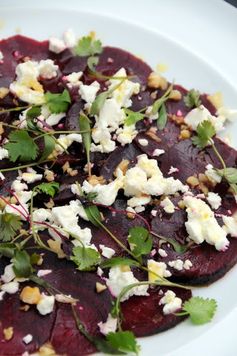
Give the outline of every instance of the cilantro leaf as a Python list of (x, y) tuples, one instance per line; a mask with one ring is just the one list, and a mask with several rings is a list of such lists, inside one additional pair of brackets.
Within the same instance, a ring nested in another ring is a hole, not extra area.
[(32, 274), (33, 270), (30, 259), (30, 257), (27, 252), (23, 250), (24, 251), (16, 251), (13, 260), (13, 268), (15, 273), (17, 277), (22, 278), (20, 277), (27, 278)]
[(165, 128), (167, 121), (167, 113), (166, 108), (164, 102), (161, 106), (159, 111), (159, 115), (157, 121), (157, 126), (159, 130), (163, 130)]
[(199, 148), (202, 149), (206, 147), (210, 142), (210, 140), (216, 133), (215, 129), (211, 122), (209, 120), (205, 120), (199, 124), (196, 130), (197, 134), (197, 136), (193, 137), (192, 140), (193, 144)]
[(137, 123), (139, 121), (143, 120), (145, 115), (139, 112), (135, 112), (129, 109), (124, 109), (125, 115), (126, 113), (126, 118), (124, 124), (127, 126), (133, 125)]
[(195, 107), (199, 107), (201, 104), (200, 96), (200, 92), (198, 90), (192, 89), (191, 89), (184, 98), (184, 102), (186, 106), (187, 107), (191, 109)]
[(232, 167), (227, 167), (229, 168), (221, 169), (216, 169), (216, 172), (222, 177), (226, 179), (226, 180), (229, 184), (233, 184), (237, 183), (237, 169)]
[(45, 135), (44, 138), (44, 149), (42, 154), (40, 158), (40, 161), (43, 161), (48, 158), (48, 157), (53, 151), (55, 147), (55, 139), (50, 135)]
[(10, 258), (12, 258), (14, 255), (16, 247), (16, 245), (12, 243), (0, 243), (0, 257), (3, 256)]
[(93, 115), (98, 115), (106, 100), (111, 93), (109, 92), (111, 91), (105, 91), (107, 92), (103, 92), (98, 95), (97, 96), (92, 104), (90, 111), (90, 115), (95, 116)]
[(193, 297), (184, 303), (183, 307), (183, 311), (189, 314), (191, 320), (194, 324), (199, 325), (204, 324), (212, 320), (217, 308), (217, 304), (215, 300), (213, 299), (206, 299), (199, 297)]
[(26, 115), (27, 119), (32, 119), (38, 117), (41, 113), (41, 107), (39, 106), (32, 106), (28, 111), (27, 109)]
[(70, 103), (71, 103), (71, 100), (69, 92), (67, 89), (63, 89), (65, 90), (61, 93), (56, 93), (47, 92), (45, 95), (45, 97), (46, 103), (51, 113), (55, 113), (56, 114), (64, 112), (66, 112)]
[(120, 331), (116, 332), (110, 332), (106, 337), (106, 339), (111, 347), (125, 354), (129, 353), (133, 353), (138, 354), (140, 350), (140, 346), (138, 345), (134, 335), (131, 331)]
[(83, 271), (89, 271), (93, 269), (94, 267), (100, 263), (100, 254), (94, 249), (89, 247), (79, 246), (78, 246), (73, 248), (73, 256), (71, 256), (71, 260), (78, 266), (78, 270)]
[(128, 240), (130, 247), (131, 250), (134, 256), (139, 257), (146, 254), (150, 253), (150, 252), (152, 248), (152, 239), (150, 235), (148, 230), (143, 227), (134, 227), (129, 229), (129, 233)]
[(99, 210), (96, 205), (91, 205), (84, 208), (84, 209), (90, 222), (97, 227), (101, 225), (99, 224), (102, 220), (101, 221), (101, 216)]
[(75, 45), (74, 51), (76, 55), (83, 57), (89, 56), (93, 56), (96, 54), (100, 54), (102, 51), (103, 50), (101, 41), (93, 39), (91, 36), (85, 36), (81, 38), (76, 46)]
[(87, 61), (87, 65), (89, 69), (93, 72), (95, 72), (96, 69), (95, 68), (99, 61), (99, 57), (95, 56), (90, 56)]
[(133, 260), (129, 258), (115, 257), (108, 259), (102, 262), (100, 265), (101, 268), (109, 268), (111, 267), (124, 265), (129, 266), (139, 266), (140, 264), (136, 261)]
[[(82, 114), (81, 114), (79, 118), (79, 126), (81, 131), (88, 131), (86, 132), (81, 132), (83, 144), (86, 152), (86, 154), (88, 166), (89, 168), (90, 162), (90, 156), (91, 138), (91, 132), (90, 121), (88, 117), (86, 115)], [(90, 168), (89, 171), (90, 173)]]
[(32, 137), (30, 137), (27, 131), (23, 130), (19, 130), (15, 131), (12, 131), (9, 135), (8, 140), (9, 138), (9, 142), (4, 145), (4, 149), (5, 147), (9, 152), (10, 161), (14, 162), (18, 159), (21, 161), (29, 161), (33, 160), (37, 157), (38, 153), (38, 147), (35, 143)]
[(7, 242), (8, 241), (15, 237), (17, 231), (21, 228), (22, 224), (22, 223), (19, 216), (14, 214), (8, 213), (3, 213), (5, 214), (0, 214), (0, 230), (1, 228), (0, 240)]
[(47, 183), (42, 183), (38, 185), (34, 188), (37, 192), (41, 192), (51, 196), (52, 198), (55, 195), (59, 188), (59, 183), (57, 182), (51, 182)]

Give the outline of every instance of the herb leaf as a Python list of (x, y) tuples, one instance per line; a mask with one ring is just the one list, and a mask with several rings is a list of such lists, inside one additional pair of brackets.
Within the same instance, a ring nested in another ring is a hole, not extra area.
[(26, 130), (19, 130), (15, 131), (12, 131), (9, 135), (8, 140), (9, 138), (9, 142), (4, 145), (4, 146), (9, 152), (10, 161), (14, 162), (18, 159), (21, 161), (29, 161), (33, 160), (37, 157), (38, 151), (38, 147), (35, 143), (33, 139), (31, 138)]
[(163, 95), (163, 96), (159, 98), (153, 103), (152, 110), (152, 114), (157, 114), (160, 109), (163, 103), (164, 104), (169, 98), (169, 96), (171, 92), (173, 89), (173, 84), (171, 84)]
[(47, 183), (42, 183), (38, 185), (34, 188), (36, 191), (44, 193), (51, 196), (52, 197), (54, 197), (59, 188), (59, 183), (57, 182), (51, 182)]
[(163, 103), (160, 108), (159, 112), (159, 116), (157, 120), (157, 126), (159, 130), (163, 130), (166, 125), (167, 121), (167, 113), (166, 108), (164, 103)]
[(138, 262), (131, 259), (129, 258), (116, 257), (108, 259), (104, 261), (100, 264), (101, 269), (102, 268), (108, 268), (120, 265), (133, 266), (139, 266), (140, 264)]
[(106, 337), (106, 339), (111, 347), (125, 354), (129, 353), (133, 353), (138, 354), (140, 350), (140, 346), (137, 343), (136, 339), (134, 335), (131, 331), (119, 331), (117, 332), (110, 332)]
[(200, 94), (199, 90), (191, 89), (184, 98), (184, 102), (186, 106), (187, 107), (191, 109), (191, 108), (198, 107), (201, 105)]
[(17, 231), (21, 228), (22, 224), (22, 223), (19, 216), (14, 214), (8, 213), (3, 213), (5, 214), (0, 214), (0, 230), (1, 228), (0, 240), (5, 241), (5, 242), (9, 241), (14, 237), (15, 237)]
[(84, 114), (80, 114), (79, 118), (79, 122), (80, 130), (83, 131), (89, 131), (81, 133), (82, 137), (83, 144), (86, 152), (88, 167), (89, 169), (90, 163), (90, 156), (91, 138), (91, 134), (90, 130), (91, 130), (90, 126), (90, 122), (89, 118), (85, 115)]
[(143, 120), (145, 115), (139, 112), (135, 112), (129, 109), (124, 109), (125, 115), (126, 113), (126, 118), (124, 124), (127, 126), (133, 125), (137, 123), (139, 121)]
[(95, 66), (98, 64), (99, 60), (99, 57), (95, 56), (90, 56), (87, 61), (87, 65), (89, 69), (93, 72), (95, 72), (96, 68), (95, 70)]
[(69, 92), (67, 89), (63, 89), (65, 90), (61, 93), (57, 93), (57, 94), (49, 92), (48, 91), (45, 95), (46, 104), (48, 105), (49, 109), (51, 112), (52, 113), (58, 114), (59, 113), (66, 112), (70, 103), (71, 103), (71, 100)]
[[(199, 297), (193, 297), (191, 298), (183, 304), (183, 311), (189, 314), (191, 320), (194, 324), (199, 325), (204, 324), (212, 320), (217, 308), (217, 304), (215, 300), (213, 299), (206, 299)], [(182, 315), (182, 311), (180, 314)]]
[(12, 243), (0, 243), (0, 258), (2, 254), (4, 256), (6, 257), (11, 258), (14, 256), (14, 255), (16, 247), (16, 245)]
[(216, 133), (215, 129), (211, 122), (209, 120), (205, 120), (199, 124), (196, 130), (197, 134), (197, 136), (193, 137), (192, 140), (193, 144), (199, 148), (202, 149), (206, 147), (210, 142), (210, 140)]
[(101, 217), (98, 207), (94, 205), (91, 205), (84, 208), (84, 209), (90, 222), (97, 227), (101, 225), (98, 222), (98, 221), (101, 222)]
[(78, 266), (78, 270), (83, 271), (89, 271), (93, 269), (94, 267), (100, 263), (100, 254), (94, 249), (89, 247), (79, 246), (78, 246), (73, 248), (73, 256), (71, 256), (71, 260)]
[(33, 106), (28, 110), (27, 111), (26, 115), (27, 119), (33, 119), (37, 117), (41, 114), (41, 107), (39, 106)]
[(90, 115), (95, 116), (93, 115), (98, 115), (105, 102), (105, 101), (111, 93), (110, 91), (105, 91), (107, 92), (103, 92), (98, 95), (92, 104), (90, 111)]
[(150, 235), (148, 230), (143, 227), (134, 227), (129, 229), (129, 233), (128, 240), (130, 247), (131, 250), (134, 256), (139, 257), (146, 254), (150, 253), (150, 252), (152, 248), (152, 239)]
[(216, 171), (220, 176), (225, 178), (229, 184), (233, 184), (237, 183), (237, 169), (232, 167), (228, 167), (230, 168), (220, 169), (216, 169)]
[(16, 251), (13, 260), (13, 268), (15, 273), (17, 277), (22, 278), (20, 277), (27, 278), (32, 274), (33, 270), (30, 259), (30, 257), (27, 252), (23, 250), (24, 251)]
[(76, 55), (83, 57), (89, 56), (93, 56), (96, 54), (100, 54), (102, 51), (103, 50), (101, 41), (93, 39), (91, 36), (85, 36), (81, 38), (76, 46), (75, 45), (74, 51)]
[(50, 136), (52, 135), (45, 135), (44, 138), (44, 150), (41, 156), (40, 161), (43, 161), (48, 158), (48, 157), (53, 151), (55, 147), (55, 141), (53, 137)]

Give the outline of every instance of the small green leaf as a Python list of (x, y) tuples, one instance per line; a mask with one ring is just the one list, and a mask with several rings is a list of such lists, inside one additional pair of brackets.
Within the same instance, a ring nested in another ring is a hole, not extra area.
[(37, 157), (38, 153), (38, 147), (35, 143), (32, 137), (31, 138), (26, 130), (16, 130), (18, 131), (13, 131), (10, 133), (8, 138), (9, 142), (4, 145), (4, 149), (5, 147), (9, 152), (10, 161), (14, 162), (18, 159), (21, 161), (29, 161), (33, 160)]
[(195, 107), (199, 107), (201, 104), (200, 96), (200, 92), (198, 90), (192, 89), (191, 89), (184, 98), (184, 102), (186, 106), (187, 107), (191, 109)]
[(74, 53), (79, 56), (84, 57), (89, 56), (93, 56), (96, 54), (100, 54), (102, 51), (103, 50), (101, 41), (93, 39), (91, 36), (85, 36), (81, 38), (78, 43), (74, 49)]
[(45, 96), (46, 103), (48, 107), (51, 112), (56, 114), (66, 112), (70, 103), (71, 103), (71, 100), (69, 92), (67, 89), (63, 89), (65, 90), (61, 93), (57, 93), (57, 94), (49, 92), (46, 93)]
[(197, 134), (197, 136), (193, 137), (192, 140), (193, 144), (199, 148), (202, 149), (206, 147), (210, 142), (210, 140), (216, 133), (215, 129), (211, 122), (209, 120), (205, 120), (199, 124), (196, 130)]
[(165, 104), (163, 103), (160, 108), (159, 113), (159, 115), (157, 121), (157, 126), (159, 130), (163, 130), (165, 128), (167, 121), (167, 114)]
[(169, 98), (169, 96), (171, 92), (173, 89), (173, 84), (171, 84), (163, 95), (163, 96), (157, 99), (153, 104), (152, 109), (152, 113), (153, 115), (158, 113), (163, 103), (164, 104)]
[(39, 262), (42, 257), (40, 254), (34, 253), (30, 256), (30, 261), (31, 265), (35, 265)]
[(90, 161), (90, 156), (91, 138), (91, 132), (90, 121), (86, 115), (82, 114), (80, 114), (79, 118), (79, 122), (80, 130), (83, 131), (88, 131), (86, 132), (81, 132), (83, 144), (86, 152), (87, 162), (89, 167)]
[(16, 247), (15, 244), (11, 243), (0, 243), (0, 257), (1, 255), (9, 258), (12, 258), (14, 255)]
[(103, 92), (98, 95), (92, 104), (90, 111), (90, 115), (95, 116), (93, 115), (98, 115), (106, 100), (110, 94), (110, 91), (105, 91), (107, 92)]
[(110, 332), (106, 337), (106, 339), (111, 347), (125, 354), (130, 353), (134, 354), (138, 354), (140, 350), (140, 346), (137, 343), (136, 339), (134, 335), (131, 331), (119, 331), (117, 332)]
[(28, 278), (32, 274), (33, 270), (30, 259), (30, 257), (27, 252), (23, 250), (24, 251), (16, 251), (13, 260), (13, 268), (15, 273), (17, 277), (22, 278)]
[(42, 183), (38, 185), (34, 188), (37, 192), (41, 192), (51, 196), (52, 197), (54, 197), (56, 193), (59, 189), (59, 183), (57, 182), (49, 182), (47, 183)]
[(131, 259), (129, 258), (115, 257), (113, 258), (108, 259), (104, 261), (100, 264), (101, 269), (102, 268), (109, 268), (111, 267), (124, 265), (129, 266), (139, 266), (140, 264), (138, 262)]
[(28, 111), (27, 109), (26, 115), (27, 119), (33, 119), (38, 117), (41, 113), (41, 107), (39, 106), (32, 106)]
[(94, 205), (91, 205), (84, 208), (84, 209), (90, 222), (94, 225), (98, 227), (101, 225), (99, 223), (102, 221), (100, 213), (98, 207)]
[(134, 125), (139, 121), (143, 120), (145, 115), (139, 112), (135, 112), (129, 109), (124, 109), (126, 116), (124, 123), (127, 126)]
[(237, 182), (237, 169), (232, 167), (227, 167), (229, 168), (221, 169), (216, 169), (216, 171), (221, 177), (225, 178), (228, 183), (231, 184), (236, 184)]
[[(199, 297), (192, 297), (192, 298), (185, 302), (183, 306), (183, 311), (189, 314), (191, 320), (194, 324), (199, 325), (204, 324), (212, 320), (217, 308), (217, 304), (215, 300), (213, 299), (206, 299)], [(182, 312), (179, 314), (182, 315)]]
[(131, 250), (134, 256), (139, 257), (146, 254), (150, 253), (150, 252), (152, 248), (152, 239), (150, 235), (148, 230), (143, 227), (134, 227), (129, 229), (129, 233), (128, 240), (130, 247)]
[(43, 161), (48, 158), (49, 155), (54, 151), (55, 147), (55, 142), (54, 138), (50, 135), (45, 135), (44, 138), (44, 150), (41, 156), (40, 161)]
[(88, 58), (87, 63), (88, 68), (93, 72), (97, 71), (96, 70), (95, 68), (99, 61), (99, 57), (95, 56), (92, 56)]
[(4, 214), (0, 214), (0, 227), (1, 231), (0, 236), (0, 240), (7, 242), (8, 241), (15, 237), (17, 231), (22, 227), (22, 223), (20, 217), (20, 216), (14, 214), (8, 213), (2, 213)]
[(100, 263), (100, 254), (94, 249), (89, 247), (79, 246), (78, 246), (73, 248), (73, 256), (71, 256), (71, 260), (76, 264), (78, 268), (77, 269), (81, 271), (89, 271), (93, 269), (94, 269), (94, 267)]

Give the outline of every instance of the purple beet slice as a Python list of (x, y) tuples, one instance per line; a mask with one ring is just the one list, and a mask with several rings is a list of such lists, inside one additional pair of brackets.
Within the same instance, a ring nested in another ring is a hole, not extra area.
[[(182, 317), (176, 316), (174, 314), (164, 315), (163, 310), (163, 306), (158, 304), (163, 295), (159, 293), (161, 291), (166, 292), (168, 289), (159, 287), (154, 289), (149, 288), (149, 297), (138, 296), (134, 296), (129, 299), (121, 304), (121, 308), (124, 319), (121, 327), (125, 330), (132, 330), (137, 337), (147, 336), (161, 332), (166, 330), (178, 324), (186, 318)], [(191, 291), (179, 288), (172, 288), (172, 291), (174, 291), (177, 297), (181, 298), (183, 302), (187, 300), (192, 296)]]

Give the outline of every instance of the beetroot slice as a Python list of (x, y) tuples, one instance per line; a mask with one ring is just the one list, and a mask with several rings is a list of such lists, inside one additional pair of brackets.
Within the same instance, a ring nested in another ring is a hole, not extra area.
[[(150, 297), (134, 296), (128, 300), (122, 303), (121, 304), (121, 308), (124, 319), (121, 327), (125, 330), (132, 330), (137, 337), (146, 336), (158, 333), (166, 330), (176, 325), (185, 319), (184, 317), (179, 317), (172, 314), (164, 315), (163, 310), (163, 306), (158, 304), (163, 295), (159, 294), (161, 290), (165, 293), (168, 289), (159, 287), (154, 289), (149, 289)], [(176, 294), (177, 297), (181, 298), (183, 302), (187, 300), (192, 296), (191, 291), (179, 288), (171, 288)]]

